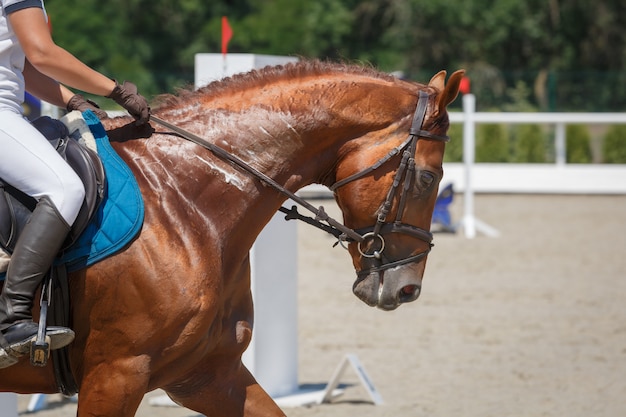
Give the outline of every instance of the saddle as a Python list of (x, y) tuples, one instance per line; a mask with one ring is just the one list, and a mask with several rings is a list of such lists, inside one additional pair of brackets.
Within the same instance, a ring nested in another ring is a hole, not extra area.
[[(72, 227), (60, 252), (70, 247), (81, 235), (98, 209), (104, 198), (106, 187), (106, 177), (103, 164), (96, 151), (96, 144), (86, 124), (82, 123), (80, 112), (73, 112), (64, 117), (65, 123), (46, 116), (37, 119), (31, 124), (39, 130), (82, 180), (85, 190), (85, 197), (78, 216)], [(70, 327), (69, 289), (65, 264), (53, 265), (43, 282), (40, 306), (39, 333), (31, 351), (31, 364), (44, 367), (47, 363), (48, 347), (44, 337), (47, 319), (48, 305), (53, 305), (49, 324)], [(18, 238), (36, 205), (36, 200), (0, 179), (0, 248), (9, 254), (13, 251)], [(71, 396), (77, 392), (77, 386), (69, 366), (69, 354), (67, 348), (52, 351), (54, 369), (59, 391), (65, 395)], [(86, 141), (90, 136), (93, 142)]]
[[(95, 150), (91, 149), (83, 139), (79, 129), (70, 132), (68, 128), (63, 122), (51, 118), (46, 115), (33, 121), (32, 125), (40, 131), (80, 177), (85, 187), (85, 197), (78, 216), (72, 227), (64, 244), (62, 250), (72, 245), (85, 229), (104, 197), (106, 176), (103, 165)], [(8, 253), (12, 253), (18, 238), (36, 205), (36, 200), (0, 179), (0, 247)]]

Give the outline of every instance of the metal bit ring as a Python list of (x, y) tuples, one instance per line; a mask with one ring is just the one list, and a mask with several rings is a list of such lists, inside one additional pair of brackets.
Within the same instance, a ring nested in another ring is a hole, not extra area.
[[(375, 234), (374, 232), (370, 232), (363, 235), (363, 240), (358, 243), (358, 250), (360, 254), (364, 257), (369, 258), (375, 258), (380, 259), (385, 247), (385, 242), (383, 236), (379, 234)], [(380, 249), (374, 251), (373, 253), (369, 254), (363, 251), (362, 246), (363, 243), (366, 242), (367, 238), (373, 238), (371, 239), (379, 238), (381, 245)]]

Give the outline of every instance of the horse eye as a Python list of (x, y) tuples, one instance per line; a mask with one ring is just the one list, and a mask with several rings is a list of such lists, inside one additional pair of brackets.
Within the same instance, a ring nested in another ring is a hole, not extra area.
[(420, 188), (425, 189), (429, 187), (433, 184), (435, 180), (435, 176), (433, 173), (426, 171), (422, 171), (418, 173), (419, 177)]

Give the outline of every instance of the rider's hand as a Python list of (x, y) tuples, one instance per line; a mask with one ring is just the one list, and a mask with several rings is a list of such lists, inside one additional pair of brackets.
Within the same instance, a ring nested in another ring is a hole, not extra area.
[(141, 125), (148, 122), (150, 113), (150, 109), (146, 99), (137, 92), (137, 87), (132, 83), (127, 81), (122, 85), (117, 84), (113, 90), (107, 97), (110, 98), (127, 110), (136, 120), (136, 125)]
[(104, 119), (109, 118), (107, 114), (104, 110), (100, 109), (98, 105), (94, 102), (90, 100), (86, 99), (80, 94), (76, 94), (67, 102), (66, 109), (70, 112), (76, 110), (83, 112), (87, 110), (91, 110), (99, 119)]

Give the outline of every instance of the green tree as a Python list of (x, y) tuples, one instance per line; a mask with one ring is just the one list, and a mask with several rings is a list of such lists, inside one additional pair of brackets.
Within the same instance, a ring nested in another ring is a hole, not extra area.
[(626, 164), (626, 125), (614, 125), (609, 128), (604, 138), (603, 148), (604, 162), (609, 163), (622, 164)]
[(524, 124), (513, 127), (513, 131), (515, 147), (514, 161), (521, 163), (542, 163), (547, 162), (546, 152), (547, 145), (544, 133), (539, 125), (533, 124)]
[(502, 125), (496, 124), (482, 124), (478, 126), (476, 144), (476, 162), (492, 162), (496, 163), (507, 162), (509, 161), (510, 147), (506, 129)]
[(286, 55), (296, 55), (308, 57), (338, 57), (343, 56), (345, 52), (342, 48), (350, 31), (352, 16), (339, 0), (320, 0), (313, 2), (307, 2), (288, 0), (249, 0), (252, 7), (251, 13), (243, 18), (238, 36), (237, 44), (245, 50), (256, 53)]
[(228, 49), (235, 52), (296, 55), (308, 58), (337, 59), (369, 63), (383, 70), (401, 70), (410, 78), (424, 82), (441, 69), (467, 68), (480, 108), (501, 108), (511, 98), (506, 91), (523, 82), (531, 93), (526, 99), (534, 108), (568, 110), (626, 110), (626, 46), (626, 2), (614, 0), (583, 1), (505, 0), (478, 0), (463, 2), (447, 0), (219, 0), (208, 2), (200, 0), (80, 0), (47, 0), (46, 4), (53, 23), (55, 40), (93, 67), (111, 76), (136, 82), (144, 93), (170, 92), (176, 87), (193, 82), (194, 53), (220, 51), (220, 18), (227, 15), (235, 33)]
[[(57, 43), (65, 48), (88, 65), (110, 77), (123, 81), (129, 79), (136, 83), (146, 92), (153, 91), (154, 81), (149, 70), (145, 66), (147, 54), (130, 49), (128, 43), (120, 40), (128, 38), (126, 19), (122, 19), (117, 9), (109, 7), (105, 3), (94, 0), (69, 0), (65, 1), (53, 0), (46, 2), (47, 10), (51, 24), (53, 37)], [(99, 97), (92, 97), (106, 106), (113, 104)]]
[(592, 161), (591, 140), (589, 132), (586, 126), (570, 124), (566, 128), (566, 158), (568, 163), (589, 163)]
[(180, 0), (175, 2), (168, 0), (109, 0), (105, 2), (92, 0), (47, 0), (46, 7), (52, 22), (55, 41), (94, 68), (112, 77), (133, 80), (145, 95), (171, 91), (174, 87), (189, 84), (193, 81), (194, 65), (193, 57), (196, 52), (219, 51), (220, 37), (220, 18), (231, 10), (229, 5), (245, 13), (248, 9), (245, 1), (214, 1), (209, 3), (198, 0)]
[(461, 124), (455, 123), (450, 125), (448, 133), (450, 140), (446, 145), (444, 157), (444, 162), (462, 162), (463, 154), (463, 125)]

